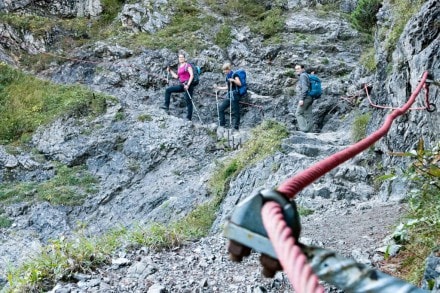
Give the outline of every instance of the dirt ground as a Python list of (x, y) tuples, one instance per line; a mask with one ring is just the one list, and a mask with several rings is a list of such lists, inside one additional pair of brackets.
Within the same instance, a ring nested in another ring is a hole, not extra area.
[(404, 204), (394, 203), (375, 203), (366, 203), (321, 211), (316, 211), (310, 216), (302, 218), (302, 237), (311, 238), (319, 243), (319, 245), (336, 251), (349, 256), (353, 250), (370, 251), (384, 245), (383, 240), (392, 233), (400, 218), (405, 208)]
[[(82, 279), (76, 283), (65, 284), (59, 283), (52, 292), (56, 293), (63, 292), (136, 292), (159, 293), (177, 292), (188, 293), (196, 292), (201, 293), (227, 292), (238, 293), (258, 293), (275, 292), (290, 293), (294, 291), (290, 282), (284, 273), (279, 272), (272, 278), (264, 278), (261, 272), (262, 268), (259, 262), (259, 253), (253, 252), (240, 263), (232, 262), (229, 257), (227, 250), (228, 239), (219, 233), (182, 246), (160, 252), (151, 251), (147, 248), (120, 254), (121, 258), (113, 260), (111, 266), (107, 266), (90, 275), (77, 277)], [(385, 246), (383, 241), (393, 230), (404, 208), (402, 204), (370, 202), (354, 204), (336, 202), (325, 204), (315, 210), (313, 214), (302, 218), (302, 231), (301, 242), (310, 242), (314, 245), (333, 250), (345, 256), (360, 259), (361, 263), (374, 263), (373, 259), (380, 261), (380, 253), (376, 252), (377, 247)], [(339, 293), (344, 292), (323, 282), (325, 292)], [(124, 265), (114, 265), (118, 263), (124, 263)]]

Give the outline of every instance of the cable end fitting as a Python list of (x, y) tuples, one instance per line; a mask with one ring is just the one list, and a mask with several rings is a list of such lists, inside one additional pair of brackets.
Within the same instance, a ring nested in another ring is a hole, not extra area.
[(224, 236), (230, 239), (230, 243), (228, 249), (232, 260), (237, 261), (241, 261), (243, 257), (249, 255), (251, 249), (261, 253), (275, 260), (278, 259), (276, 255), (263, 224), (261, 213), (262, 208), (265, 202), (270, 201), (275, 201), (282, 207), (284, 218), (292, 230), (293, 236), (298, 240), (300, 232), (300, 222), (295, 202), (289, 200), (279, 192), (275, 190), (265, 189), (267, 190), (258, 190), (242, 201), (235, 207), (225, 225), (224, 232)]

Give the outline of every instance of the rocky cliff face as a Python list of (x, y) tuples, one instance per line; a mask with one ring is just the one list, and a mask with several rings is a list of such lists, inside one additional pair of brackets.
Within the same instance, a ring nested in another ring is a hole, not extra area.
[[(207, 183), (218, 162), (235, 154), (219, 147), (215, 133), (217, 117), (213, 85), (224, 81), (219, 69), (224, 60), (231, 60), (236, 67), (244, 67), (248, 73), (249, 96), (242, 110), (242, 130), (238, 137), (245, 141), (254, 127), (267, 118), (287, 124), (291, 135), (282, 143), (282, 150), (242, 172), (230, 183), (229, 190), (212, 230), (212, 235), (218, 235), (224, 220), (238, 201), (251, 193), (255, 188), (276, 186), (297, 172), (350, 144), (349, 130), (357, 112), (373, 112), (369, 129), (370, 133), (379, 127), (387, 112), (371, 108), (360, 90), (362, 83), (373, 82), (373, 98), (379, 103), (398, 106), (405, 102), (424, 70), (428, 70), (436, 80), (440, 76), (439, 53), (439, 3), (431, 0), (408, 22), (394, 52), (385, 52), (382, 40), (376, 40), (377, 72), (372, 76), (358, 62), (365, 45), (361, 36), (338, 11), (324, 13), (309, 7), (310, 3), (303, 1), (275, 1), (287, 14), (282, 40), (279, 44), (265, 45), (263, 38), (244, 25), (233, 27), (231, 45), (224, 50), (213, 44), (190, 58), (203, 68), (204, 73), (194, 99), (203, 123), (199, 122), (195, 114), (193, 123), (184, 122), (185, 104), (177, 95), (172, 101), (171, 114), (167, 115), (158, 108), (162, 104), (166, 77), (163, 69), (169, 64), (176, 65), (176, 53), (167, 49), (154, 50), (148, 49), (132, 50), (104, 40), (76, 49), (60, 65), (52, 66), (37, 74), (58, 83), (81, 83), (94, 90), (114, 95), (118, 101), (109, 106), (107, 113), (91, 121), (66, 117), (38, 130), (32, 138), (31, 144), (45, 159), (37, 162), (32, 153), (20, 148), (13, 155), (0, 148), (0, 180), (6, 182), (10, 173), (18, 174), (11, 180), (44, 180), (53, 176), (51, 166), (57, 161), (72, 166), (85, 164), (90, 172), (99, 179), (99, 192), (79, 207), (63, 207), (42, 203), (31, 204), (21, 203), (4, 206), (6, 213), (14, 222), (11, 228), (3, 229), (0, 244), (0, 257), (15, 263), (47, 241), (75, 230), (78, 221), (86, 223), (89, 232), (99, 233), (121, 224), (128, 227), (153, 221), (164, 222), (184, 216), (194, 207), (210, 198)], [(375, 154), (364, 153), (332, 171), (299, 194), (298, 201), (307, 208), (328, 207), (331, 211), (333, 202), (344, 208), (367, 201), (380, 202), (403, 199), (405, 183), (395, 181), (376, 190), (371, 183), (376, 172), (375, 165), (381, 163), (385, 169), (397, 166), (404, 168), (404, 163), (384, 153), (412, 150), (421, 136), (430, 148), (438, 141), (439, 112), (413, 111), (398, 119), (386, 137), (375, 146)], [(296, 79), (290, 72), (296, 63), (305, 63), (323, 79), (324, 96), (314, 104), (315, 134), (304, 134), (296, 131), (293, 114), (296, 106), (294, 96)], [(102, 11), (100, 1), (32, 1), (0, 1), (0, 10), (6, 12), (47, 13), (63, 17), (96, 16)], [(153, 32), (167, 25), (169, 13), (159, 8), (168, 1), (157, 1), (151, 5), (144, 3), (125, 4), (117, 20), (134, 32)], [(12, 64), (16, 63), (10, 50), (24, 50), (29, 53), (50, 52), (52, 43), (45, 39), (34, 40), (31, 32), (18, 31), (0, 21), (0, 60)], [(431, 84), (429, 102), (438, 105), (438, 86)], [(341, 1), (338, 8), (348, 13), (354, 6), (354, 1)], [(342, 98), (358, 95), (359, 107)], [(0, 264), (0, 276), (4, 275), (7, 261)], [(317, 0), (316, 6), (328, 4)], [(388, 6), (383, 5), (383, 16)], [(390, 23), (383, 20), (384, 28)]]
[[(398, 107), (403, 105), (417, 86), (423, 72), (429, 71), (431, 80), (437, 80), (440, 73), (440, 63), (438, 55), (440, 45), (439, 28), (440, 5), (432, 1), (427, 1), (420, 11), (414, 15), (406, 26), (398, 41), (394, 51), (388, 51), (385, 45), (388, 38), (382, 37), (376, 41), (377, 55), (377, 71), (374, 77), (374, 84), (373, 97), (377, 104)], [(419, 140), (424, 139), (426, 149), (431, 149), (438, 144), (438, 135), (440, 118), (439, 113), (436, 109), (439, 102), (439, 89), (438, 84), (430, 83), (428, 101), (425, 101), (425, 91), (419, 95), (413, 108), (425, 108), (427, 103), (432, 104), (433, 113), (426, 110), (413, 110), (402, 116), (388, 134), (386, 138), (381, 140), (376, 146), (378, 153), (385, 154), (382, 159), (384, 166), (398, 166), (405, 163), (403, 159), (387, 155), (394, 152), (404, 152), (415, 148)], [(388, 186), (382, 186), (380, 197), (385, 199), (402, 193), (406, 188), (406, 183), (396, 180)], [(385, 19), (380, 19), (379, 33), (389, 30), (393, 22), (389, 17), (390, 4), (386, 2), (378, 15)], [(370, 128), (372, 130), (377, 128), (382, 121), (387, 110), (375, 110)], [(403, 170), (395, 169), (398, 174)]]
[(102, 11), (101, 0), (86, 0), (76, 1), (72, 0), (46, 1), (20, 0), (2, 0), (0, 3), (0, 10), (9, 13), (24, 13), (42, 15), (52, 15), (64, 17), (94, 17), (99, 15)]

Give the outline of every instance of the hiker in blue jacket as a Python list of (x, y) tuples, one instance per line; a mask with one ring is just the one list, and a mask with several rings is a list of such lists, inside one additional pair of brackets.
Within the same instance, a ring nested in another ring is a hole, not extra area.
[(310, 81), (308, 76), (305, 70), (304, 65), (295, 65), (295, 73), (299, 76), (298, 89), (298, 96), (299, 100), (297, 108), (295, 115), (298, 123), (298, 127), (300, 131), (306, 132), (310, 132), (312, 130), (313, 124), (312, 109), (313, 99), (308, 93), (310, 86)]
[[(220, 126), (223, 127), (225, 126), (225, 111), (228, 107), (232, 107), (232, 112), (234, 116), (234, 123), (233, 128), (238, 131), (240, 122), (240, 111), (239, 100), (240, 96), (238, 90), (238, 88), (242, 85), (239, 77), (234, 72), (232, 69), (231, 63), (227, 62), (223, 64), (222, 69), (223, 73), (226, 75), (225, 78), (226, 86), (222, 87), (214, 87), (218, 90), (227, 90), (227, 94), (224, 96), (226, 97), (220, 105), (218, 109), (219, 121)], [(229, 122), (232, 123), (232, 121)]]

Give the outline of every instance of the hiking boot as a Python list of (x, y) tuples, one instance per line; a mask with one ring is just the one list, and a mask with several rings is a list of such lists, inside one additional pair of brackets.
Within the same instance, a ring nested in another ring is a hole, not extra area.
[(169, 111), (169, 107), (165, 106), (167, 105), (163, 105), (161, 106), (160, 107), (160, 108), (166, 110), (164, 111)]

